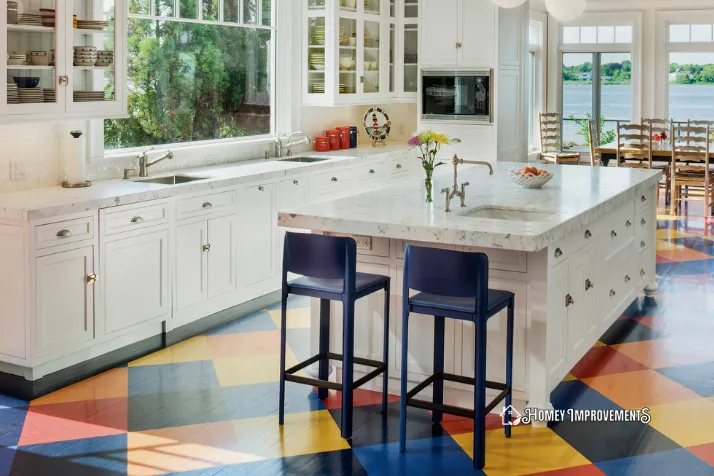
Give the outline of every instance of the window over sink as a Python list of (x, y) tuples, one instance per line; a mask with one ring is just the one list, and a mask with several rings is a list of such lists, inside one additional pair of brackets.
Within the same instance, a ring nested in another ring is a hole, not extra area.
[(104, 149), (119, 149), (264, 135), (273, 132), (274, 110), (271, 94), (275, 68), (273, 59), (275, 55), (274, 0), (130, 0), (128, 27), (128, 119), (104, 120)]

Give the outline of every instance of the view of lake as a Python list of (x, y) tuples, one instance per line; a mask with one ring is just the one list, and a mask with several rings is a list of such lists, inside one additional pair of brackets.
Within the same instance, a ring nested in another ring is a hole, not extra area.
[[(670, 85), (670, 116), (676, 120), (699, 119), (714, 120), (714, 85)], [(602, 90), (602, 114), (608, 119), (621, 119), (630, 120), (631, 111), (631, 85), (603, 85)], [(592, 86), (588, 84), (565, 84), (563, 94), (563, 117), (566, 118), (572, 114), (576, 117), (583, 117), (592, 110)]]

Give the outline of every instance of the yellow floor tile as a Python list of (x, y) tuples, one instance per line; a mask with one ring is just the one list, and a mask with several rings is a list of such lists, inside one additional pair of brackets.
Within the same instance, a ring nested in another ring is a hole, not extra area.
[(569, 372), (563, 379), (562, 381), (564, 382), (569, 381), (577, 380), (578, 379), (571, 374)]
[(38, 405), (62, 403), (101, 399), (126, 397), (128, 394), (128, 368), (115, 368), (91, 378), (77, 383), (42, 397), (31, 402), (31, 405)]
[(661, 240), (679, 238), (698, 236), (698, 235), (686, 232), (679, 231), (675, 229), (664, 228), (666, 229), (658, 229), (656, 233), (657, 239)]
[[(308, 308), (287, 309), (287, 329), (310, 328), (310, 320), (311, 309)], [(268, 311), (272, 319), (278, 328), (280, 328), (281, 318), (281, 310), (276, 310)]]
[(698, 399), (660, 405), (650, 407), (651, 419), (650, 425), (666, 436), (682, 446), (694, 446), (714, 442), (714, 402), (705, 398)]
[(214, 335), (206, 337), (211, 354), (213, 358), (251, 357), (255, 355), (269, 354), (274, 355), (280, 352), (280, 330), (271, 330), (269, 331), (262, 331), (233, 334)]
[(693, 333), (680, 336), (674, 336), (663, 339), (658, 339), (614, 345), (612, 346), (620, 352), (650, 368), (671, 367), (690, 364), (714, 361), (714, 348), (709, 341), (708, 335), (697, 338)]
[[(271, 355), (266, 354), (252, 356), (249, 358), (244, 357), (230, 358), (219, 358), (213, 359), (214, 366), (218, 379), (219, 383), (222, 387), (274, 382), (278, 382), (280, 365), (279, 354), (278, 353)], [(288, 349), (286, 356), (286, 369), (299, 363), (293, 352)]]
[(250, 454), (263, 459), (268, 459), (348, 449), (350, 445), (341, 437), (339, 428), (330, 414), (327, 410), (310, 412), (285, 414), (285, 426), (278, 425), (278, 416), (239, 420), (232, 421), (238, 442), (232, 448), (243, 454)]
[[(550, 428), (536, 429), (529, 425), (513, 427), (511, 439), (506, 438), (502, 429), (486, 431), (486, 459), (484, 471), (488, 476), (516, 476), (572, 467), (589, 464), (589, 461), (556, 434)], [(473, 433), (452, 435), (453, 439), (473, 458)]]
[(211, 360), (211, 354), (205, 336), (198, 336), (193, 338), (171, 346), (149, 355), (129, 363), (130, 367), (150, 365), (157, 365), (205, 360)]
[(598, 341), (592, 346), (595, 347), (600, 347), (605, 346), (607, 345), (600, 341)]
[(660, 239), (658, 239), (656, 243), (656, 247), (657, 251), (667, 251), (671, 250), (684, 249), (685, 247), (672, 242)]

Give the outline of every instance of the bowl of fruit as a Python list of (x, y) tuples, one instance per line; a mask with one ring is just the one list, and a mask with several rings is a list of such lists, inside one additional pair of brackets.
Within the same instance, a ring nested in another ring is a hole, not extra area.
[(526, 167), (519, 170), (511, 170), (510, 173), (511, 180), (517, 185), (524, 188), (533, 189), (538, 189), (550, 181), (554, 176), (553, 172), (542, 169), (538, 169), (535, 167)]

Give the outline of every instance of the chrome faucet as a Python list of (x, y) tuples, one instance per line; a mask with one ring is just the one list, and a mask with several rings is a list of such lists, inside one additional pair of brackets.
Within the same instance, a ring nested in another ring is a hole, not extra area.
[[(289, 135), (285, 134), (281, 134), (273, 143), (272, 150), (272, 157), (281, 158), (285, 155), (289, 156), (292, 155), (292, 147), (296, 145), (310, 144), (310, 140), (306, 135), (301, 132), (294, 132)], [(291, 142), (292, 138), (297, 135), (303, 136), (303, 139)], [(271, 151), (269, 150), (265, 152), (265, 159), (271, 159)], [(283, 139), (287, 139), (287, 143), (283, 144)]]
[(455, 154), (452, 161), (454, 167), (453, 180), (453, 188), (444, 188), (441, 192), (446, 194), (446, 204), (445, 211), (450, 213), (450, 202), (452, 198), (457, 197), (461, 198), (461, 207), (465, 207), (465, 196), (466, 192), (465, 187), (471, 185), (468, 181), (459, 186), (458, 181), (458, 164), (464, 164), (483, 165), (489, 167), (489, 175), (493, 175), (494, 171), (492, 166), (489, 162), (481, 161), (473, 161), (461, 159)]
[[(173, 154), (171, 151), (167, 151), (164, 155), (153, 161), (149, 162), (148, 152), (153, 151), (153, 147), (143, 152), (137, 156), (138, 160), (139, 171), (138, 175), (140, 178), (144, 178), (148, 177), (148, 169), (152, 166), (166, 159), (173, 160)], [(125, 170), (125, 178), (128, 178), (127, 170)]]

